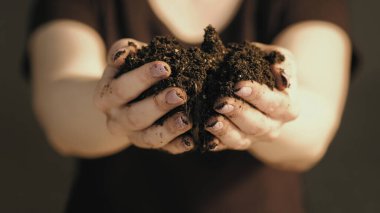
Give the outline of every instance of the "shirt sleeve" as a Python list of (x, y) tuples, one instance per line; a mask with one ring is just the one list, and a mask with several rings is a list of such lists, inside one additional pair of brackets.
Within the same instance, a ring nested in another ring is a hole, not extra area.
[[(28, 30), (27, 31), (27, 39), (29, 39), (30, 35), (37, 29), (41, 26), (51, 21), (62, 19), (66, 19), (78, 21), (87, 25), (91, 27), (100, 33), (101, 27), (99, 22), (101, 13), (100, 8), (101, 6), (98, 1), (92, 0), (36, 0), (33, 6), (30, 17)], [(30, 78), (30, 69), (29, 58), (25, 47), (23, 63), (23, 68), (22, 73), (25, 78), (28, 79)]]

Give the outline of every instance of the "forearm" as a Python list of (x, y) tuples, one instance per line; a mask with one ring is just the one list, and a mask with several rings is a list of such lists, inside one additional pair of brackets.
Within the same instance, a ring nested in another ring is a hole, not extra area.
[(56, 150), (62, 154), (83, 157), (98, 157), (113, 153), (127, 146), (127, 139), (113, 136), (107, 131), (105, 115), (96, 109), (93, 103), (93, 97), (97, 81), (99, 80), (106, 65), (105, 60), (105, 49), (103, 41), (93, 29), (80, 23), (67, 20), (57, 20), (49, 23), (39, 28), (30, 38), (29, 45), (32, 79), (33, 105), (38, 118), (50, 142)]
[(250, 150), (252, 154), (264, 162), (272, 166), (280, 169), (301, 171), (306, 170), (311, 167), (321, 159), (333, 137), (339, 125), (339, 116), (334, 113), (329, 106), (329, 104), (324, 98), (310, 92), (305, 89), (299, 89), (299, 103), (301, 110), (298, 118), (295, 120), (284, 125), (277, 141), (265, 141), (254, 143)]
[(92, 99), (97, 80), (89, 78), (85, 79), (71, 78), (66, 78), (43, 84), (34, 89), (34, 108), (50, 142), (56, 150), (62, 154), (84, 157), (97, 157), (107, 155), (118, 151), (128, 146), (127, 137), (114, 136), (110, 134), (106, 126), (106, 118), (104, 114), (97, 110), (93, 103)]
[(291, 27), (287, 29), (276, 38), (274, 44), (287, 48), (294, 54), (298, 67), (298, 71), (297, 76), (299, 84), (297, 97), (301, 111), (299, 117), (295, 120), (284, 125), (280, 136), (277, 141), (269, 142), (264, 141), (256, 143), (252, 146), (251, 151), (256, 157), (273, 166), (284, 169), (303, 171), (310, 168), (323, 157), (339, 126), (347, 94), (350, 64), (351, 49), (349, 39), (345, 33), (340, 29), (332, 24), (321, 22), (305, 22)]

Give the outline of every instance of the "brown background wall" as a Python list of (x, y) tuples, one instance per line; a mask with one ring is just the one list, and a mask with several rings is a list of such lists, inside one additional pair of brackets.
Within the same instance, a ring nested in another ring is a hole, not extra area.
[[(361, 53), (362, 63), (358, 74), (352, 84), (342, 125), (338, 134), (326, 157), (319, 165), (305, 175), (306, 195), (306, 205), (309, 212), (317, 213), (358, 212), (380, 212), (380, 141), (379, 137), (380, 127), (379, 123), (380, 115), (380, 91), (378, 87), (380, 80), (380, 55), (379, 50), (380, 24), (379, 1), (367, 0), (357, 1), (351, 0), (353, 28), (353, 38)], [(59, 156), (48, 146), (43, 134), (38, 125), (31, 110), (29, 86), (22, 79), (20, 73), (20, 64), (25, 36), (26, 25), (29, 11), (32, 1), (20, 0), (5, 1), (1, 0), (0, 5), (0, 150), (0, 212), (38, 212), (43, 213), (62, 212), (64, 207), (74, 171), (73, 159), (63, 158)]]

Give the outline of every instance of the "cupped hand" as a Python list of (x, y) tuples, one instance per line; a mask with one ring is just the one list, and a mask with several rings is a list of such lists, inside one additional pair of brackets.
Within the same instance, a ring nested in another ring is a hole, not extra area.
[(205, 126), (206, 130), (215, 136), (213, 140), (209, 142), (214, 151), (218, 151), (227, 149), (240, 150), (245, 150), (250, 148), (253, 143), (260, 142), (271, 142), (276, 140), (279, 136), (281, 132), (281, 127), (288, 122), (297, 118), (298, 114), (298, 107), (295, 95), (297, 85), (295, 60), (292, 54), (286, 49), (275, 46), (271, 46), (258, 43), (254, 44), (266, 52), (277, 51), (285, 56), (285, 61), (272, 65), (271, 70), (275, 77), (276, 84), (276, 88), (272, 89), (265, 85), (250, 81), (244, 81), (238, 82), (235, 86), (235, 95), (243, 100), (231, 97), (224, 97), (218, 100), (214, 107), (215, 110), (219, 115), (209, 119)]
[(192, 124), (183, 112), (178, 112), (164, 121), (163, 125), (154, 125), (155, 121), (171, 110), (183, 104), (187, 101), (187, 95), (182, 89), (174, 87), (167, 88), (156, 95), (151, 96), (137, 102), (131, 102), (147, 89), (159, 81), (168, 77), (171, 73), (170, 66), (164, 62), (160, 61), (156, 61), (148, 63), (140, 67), (123, 74), (117, 78), (113, 78), (129, 53), (135, 51), (146, 44), (132, 39), (122, 39), (115, 43), (111, 48), (106, 59), (108, 64), (97, 86), (94, 99), (95, 105), (107, 116), (107, 127), (112, 134), (123, 135), (127, 138), (129, 142), (138, 147), (143, 148), (161, 149), (173, 154), (179, 154), (193, 149), (194, 145), (192, 138), (183, 134), (192, 128)]

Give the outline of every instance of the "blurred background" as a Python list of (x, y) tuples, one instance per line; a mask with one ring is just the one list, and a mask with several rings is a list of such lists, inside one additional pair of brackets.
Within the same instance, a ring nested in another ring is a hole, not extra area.
[[(304, 175), (306, 209), (311, 213), (368, 212), (372, 213), (380, 212), (380, 141), (379, 137), (380, 129), (379, 121), (380, 117), (380, 91), (378, 87), (380, 80), (380, 47), (379, 41), (380, 35), (379, 13), (380, 1), (366, 0), (358, 1), (350, 0), (352, 15), (352, 37), (356, 46), (360, 50), (361, 64), (351, 86), (347, 104), (341, 127), (327, 154), (320, 164)], [(0, 184), (0, 212), (37, 212), (41, 213), (62, 212), (65, 205), (74, 172), (74, 160), (57, 155), (49, 146), (32, 112), (30, 86), (21, 78), (21, 64), (29, 12), (33, 1), (27, 0), (14, 0), (10, 1), (0, 0), (0, 62), (1, 67), (0, 88)]]

